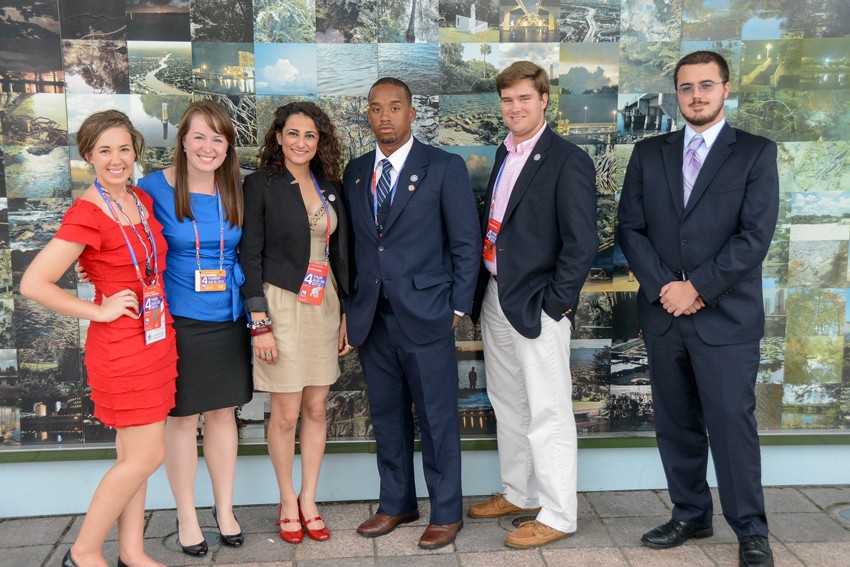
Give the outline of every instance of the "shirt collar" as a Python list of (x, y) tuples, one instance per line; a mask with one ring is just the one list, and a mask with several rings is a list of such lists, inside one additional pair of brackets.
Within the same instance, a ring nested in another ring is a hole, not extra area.
[(400, 147), (389, 156), (384, 155), (379, 146), (376, 145), (376, 150), (375, 161), (373, 165), (373, 171), (377, 170), (382, 160), (388, 157), (388, 158), (396, 174), (400, 173), (412, 148), (414, 137), (411, 135), (407, 142)]
[[(700, 133), (703, 138), (706, 149), (710, 149), (717, 138), (720, 132), (726, 123), (725, 118), (701, 133)], [(687, 125), (686, 123), (684, 135), (684, 147), (687, 148), (692, 138), (697, 134), (688, 123)]]
[(515, 153), (522, 155), (532, 150), (548, 125), (545, 120), (533, 137), (518, 144), (515, 143), (513, 133), (509, 133), (504, 142), (507, 150), (511, 153)]

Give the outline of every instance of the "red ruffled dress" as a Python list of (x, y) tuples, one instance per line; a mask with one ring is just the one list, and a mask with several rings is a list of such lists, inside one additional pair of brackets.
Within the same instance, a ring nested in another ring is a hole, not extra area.
[[(177, 350), (171, 315), (166, 305), (166, 338), (146, 346), (142, 319), (123, 316), (109, 323), (90, 322), (85, 348), (85, 361), (95, 416), (108, 426), (119, 428), (149, 424), (164, 420), (174, 405), (175, 388), (177, 373)], [(100, 305), (103, 293), (109, 296), (128, 287), (142, 299), (142, 285), (138, 278), (119, 226), (116, 221), (92, 202), (78, 199), (64, 215), (62, 225), (54, 237), (87, 245), (79, 259), (96, 288), (95, 303)], [(160, 276), (165, 267), (167, 246), (160, 223), (150, 214), (147, 220), (155, 238)], [(145, 250), (131, 228), (123, 227), (144, 272)], [(153, 199), (136, 187), (135, 191), (148, 213), (153, 211)], [(135, 228), (150, 248), (143, 226), (139, 223)]]

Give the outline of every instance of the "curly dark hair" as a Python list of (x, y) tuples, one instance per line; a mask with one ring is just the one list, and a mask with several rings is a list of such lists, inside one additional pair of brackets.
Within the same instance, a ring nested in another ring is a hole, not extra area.
[(274, 120), (265, 136), (260, 152), (260, 168), (266, 170), (269, 180), (283, 173), (286, 169), (284, 154), (276, 138), (277, 132), (282, 132), (288, 118), (294, 114), (302, 114), (312, 119), (315, 124), (319, 134), (318, 145), (316, 153), (309, 164), (313, 171), (336, 183), (340, 182), (340, 147), (335, 128), (327, 114), (315, 103), (307, 101), (300, 101), (287, 104), (278, 108), (275, 112)]

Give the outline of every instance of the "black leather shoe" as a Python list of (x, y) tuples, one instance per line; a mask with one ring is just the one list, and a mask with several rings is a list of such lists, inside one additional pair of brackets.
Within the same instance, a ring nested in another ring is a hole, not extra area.
[(754, 535), (743, 537), (739, 542), (739, 563), (740, 567), (774, 567), (773, 555), (769, 545), (768, 538), (764, 536)]
[(188, 546), (183, 545), (180, 541), (179, 536), (179, 519), (176, 520), (177, 532), (177, 542), (180, 546), (183, 553), (192, 556), (204, 556), (208, 551), (208, 544), (204, 538), (200, 543)]
[(690, 538), (694, 538), (698, 539), (713, 536), (713, 527), (709, 524), (687, 523), (672, 519), (670, 521), (649, 531), (642, 536), (641, 541), (645, 546), (656, 549), (665, 549), (675, 547), (680, 545)]
[(77, 563), (74, 560), (69, 549), (63, 558), (62, 563), (62, 567), (78, 567)]
[(216, 509), (214, 505), (212, 509), (212, 514), (219, 530), (221, 541), (225, 546), (234, 547), (241, 547), (244, 542), (244, 535), (240, 529), (240, 532), (234, 535), (226, 535), (221, 532), (217, 518)]

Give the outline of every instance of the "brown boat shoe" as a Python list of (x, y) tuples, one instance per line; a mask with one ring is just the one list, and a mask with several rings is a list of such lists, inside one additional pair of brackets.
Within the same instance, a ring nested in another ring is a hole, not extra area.
[(504, 542), (506, 546), (513, 548), (526, 548), (543, 546), (570, 536), (573, 534), (559, 531), (544, 524), (536, 520), (532, 520), (520, 524), (519, 528), (507, 535)]
[(500, 517), (508, 515), (524, 514), (535, 515), (540, 511), (540, 508), (528, 509), (519, 508), (508, 501), (502, 493), (495, 493), (486, 501), (477, 503), (470, 506), (467, 511), (467, 515), (472, 518), (491, 518)]

